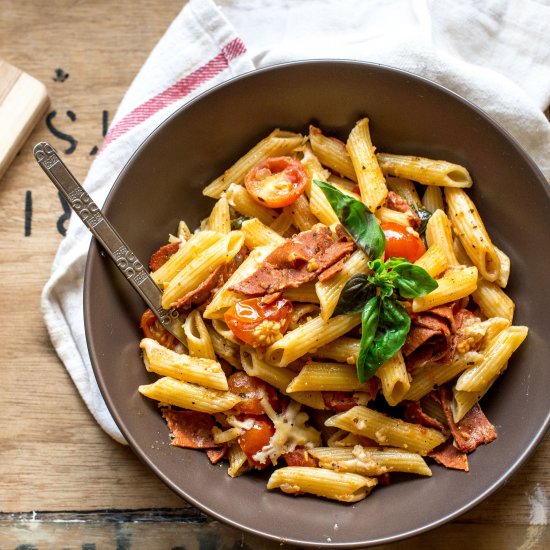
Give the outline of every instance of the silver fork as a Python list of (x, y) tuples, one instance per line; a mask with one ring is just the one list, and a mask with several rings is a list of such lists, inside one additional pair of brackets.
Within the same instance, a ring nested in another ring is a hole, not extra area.
[(178, 311), (172, 308), (167, 310), (161, 306), (161, 291), (142, 264), (100, 210), (60, 158), (54, 148), (48, 142), (41, 142), (35, 145), (33, 152), (38, 163), (69, 204), (127, 279), (153, 312), (162, 325), (166, 329), (182, 343), (186, 344), (181, 325), (182, 321)]

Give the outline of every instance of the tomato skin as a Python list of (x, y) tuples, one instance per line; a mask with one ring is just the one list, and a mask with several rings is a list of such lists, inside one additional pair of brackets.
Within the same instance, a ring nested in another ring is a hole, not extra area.
[(386, 245), (384, 257), (385, 260), (392, 257), (404, 258), (413, 263), (421, 257), (426, 251), (424, 243), (417, 234), (409, 231), (407, 227), (394, 222), (388, 222), (380, 224), (386, 238)]
[(258, 203), (269, 208), (280, 208), (292, 204), (304, 193), (308, 179), (308, 175), (300, 162), (290, 157), (271, 157), (251, 169), (245, 177), (244, 184), (251, 197)]
[(255, 415), (264, 415), (265, 411), (261, 405), (261, 399), (265, 394), (272, 408), (277, 411), (279, 408), (279, 399), (277, 391), (271, 386), (258, 378), (250, 376), (243, 371), (237, 371), (228, 378), (229, 391), (243, 399), (234, 408), (238, 414)]
[(288, 466), (311, 467), (318, 467), (318, 463), (317, 459), (310, 455), (304, 447), (297, 446), (294, 451), (289, 452), (282, 455)]
[(153, 313), (151, 309), (147, 309), (142, 315), (140, 325), (145, 337), (153, 339), (163, 346), (170, 349), (174, 349), (178, 342), (176, 338), (165, 329)]
[(253, 426), (238, 437), (238, 442), (242, 450), (246, 455), (252, 465), (259, 469), (264, 469), (270, 465), (269, 461), (263, 464), (251, 458), (266, 445), (275, 432), (274, 424), (265, 416), (263, 417), (255, 417)]
[[(264, 304), (260, 298), (253, 298), (238, 302), (230, 307), (224, 315), (225, 321), (236, 337), (255, 348), (270, 345), (278, 333), (283, 334), (287, 331), (290, 323), (293, 308), (291, 302), (283, 298), (279, 298), (270, 304)], [(265, 331), (256, 331), (257, 327), (266, 321), (273, 322), (264, 325)]]

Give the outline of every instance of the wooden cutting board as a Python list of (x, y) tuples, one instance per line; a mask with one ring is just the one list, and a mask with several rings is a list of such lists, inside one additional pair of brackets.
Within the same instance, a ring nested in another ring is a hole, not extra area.
[(0, 59), (0, 180), (14, 158), (47, 108), (49, 101), (46, 87), (42, 83), (16, 67), (7, 63)]

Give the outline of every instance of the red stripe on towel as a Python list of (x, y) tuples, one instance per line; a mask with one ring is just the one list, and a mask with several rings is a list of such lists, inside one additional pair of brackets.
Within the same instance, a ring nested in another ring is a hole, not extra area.
[(110, 128), (101, 146), (100, 151), (104, 150), (107, 146), (133, 128), (146, 120), (165, 107), (190, 94), (206, 82), (219, 74), (229, 66), (229, 62), (246, 52), (246, 47), (239, 37), (222, 48), (221, 52), (209, 61), (191, 73), (182, 78), (164, 90), (135, 108), (121, 119), (117, 124)]

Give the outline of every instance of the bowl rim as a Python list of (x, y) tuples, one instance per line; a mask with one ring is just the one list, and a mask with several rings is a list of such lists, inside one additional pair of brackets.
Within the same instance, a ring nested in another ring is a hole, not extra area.
[[(85, 335), (92, 368), (102, 396), (113, 419), (120, 430), (129, 446), (143, 464), (154, 472), (157, 477), (181, 498), (208, 515), (224, 523), (248, 533), (281, 543), (292, 544), (304, 547), (359, 548), (400, 541), (424, 533), (451, 521), (477, 506), (506, 483), (534, 452), (550, 428), (550, 406), (545, 420), (529, 443), (515, 459), (505, 472), (493, 483), (463, 506), (429, 523), (400, 533), (363, 542), (314, 542), (296, 539), (278, 537), (232, 519), (203, 504), (198, 500), (187, 493), (168, 478), (144, 452), (127, 429), (123, 420), (118, 413), (116, 405), (110, 396), (99, 367), (100, 359), (94, 345), (91, 316), (91, 275), (95, 265), (100, 259), (101, 249), (92, 238), (87, 254), (84, 277), (83, 292), (83, 304)], [(432, 87), (452, 97), (471, 109), (488, 123), (510, 143), (536, 176), (542, 190), (550, 202), (550, 187), (540, 169), (511, 133), (492, 118), (481, 108), (462, 96), (446, 87), (430, 79), (402, 69), (378, 63), (348, 59), (319, 58), (321, 59), (305, 59), (275, 64), (245, 72), (213, 86), (205, 90), (179, 107), (159, 123), (140, 144), (126, 162), (116, 178), (106, 198), (102, 209), (108, 210), (113, 200), (120, 183), (129, 167), (149, 142), (161, 129), (182, 112), (207, 96), (235, 83), (261, 74), (301, 65), (351, 65), (378, 69), (398, 74)]]

